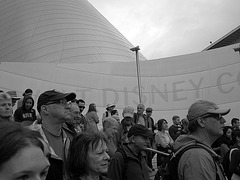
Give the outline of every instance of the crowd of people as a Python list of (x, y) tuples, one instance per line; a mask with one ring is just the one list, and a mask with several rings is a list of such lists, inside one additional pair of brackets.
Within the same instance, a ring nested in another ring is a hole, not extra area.
[[(168, 120), (160, 118), (156, 121), (152, 118), (153, 108), (149, 107), (145, 108), (145, 104), (139, 103), (136, 107), (136, 111), (130, 106), (124, 107), (121, 120), (115, 104), (108, 104), (100, 122), (96, 103), (89, 103), (87, 113), (83, 114), (86, 105), (84, 99), (77, 99), (75, 92), (65, 93), (54, 90), (44, 91), (38, 98), (36, 104), (37, 111), (34, 107), (33, 91), (26, 88), (22, 98), (17, 96), (15, 91), (0, 92), (0, 179), (8, 180), (17, 179), (66, 180), (123, 180), (127, 179), (142, 180), (150, 180), (149, 172), (156, 171), (155, 179), (169, 179), (163, 174), (168, 162), (168, 157), (158, 152), (162, 152), (170, 155), (186, 147), (191, 147), (183, 153), (178, 163), (177, 175), (179, 180), (202, 179), (217, 179), (222, 180), (240, 176), (240, 139), (239, 118), (232, 118), (232, 126), (224, 126), (225, 120), (223, 116), (229, 113), (231, 109), (220, 109), (215, 103), (201, 100), (195, 102), (189, 107), (186, 117), (181, 118), (175, 114), (172, 118), (172, 125), (168, 128)], [(226, 157), (230, 157), (228, 167), (223, 169), (222, 164)], [(152, 160), (157, 151), (157, 170), (153, 167)], [(102, 123), (102, 129), (99, 129), (99, 123)], [(17, 106), (15, 112), (13, 106)]]

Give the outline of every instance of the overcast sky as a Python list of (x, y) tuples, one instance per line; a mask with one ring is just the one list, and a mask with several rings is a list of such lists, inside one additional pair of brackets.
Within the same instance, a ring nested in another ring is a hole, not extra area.
[(210, 45), (210, 41), (214, 42), (235, 28), (240, 25), (240, 0), (87, 0), (100, 12), (135, 46), (139, 45), (141, 50), (139, 51), (148, 59), (153, 59), (188, 54), (201, 51), (205, 48)]

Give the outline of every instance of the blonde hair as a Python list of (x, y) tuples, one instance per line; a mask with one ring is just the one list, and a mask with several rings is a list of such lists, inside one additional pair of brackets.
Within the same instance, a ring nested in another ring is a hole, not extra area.
[(0, 101), (3, 100), (10, 100), (11, 102), (12, 98), (11, 97), (8, 93), (2, 92), (0, 94)]

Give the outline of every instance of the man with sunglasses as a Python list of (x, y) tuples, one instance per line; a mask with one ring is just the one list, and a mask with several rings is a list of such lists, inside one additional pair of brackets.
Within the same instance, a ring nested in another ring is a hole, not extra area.
[(76, 103), (77, 103), (80, 111), (79, 120), (78, 122), (80, 127), (81, 127), (81, 131), (83, 132), (86, 131), (87, 126), (87, 122), (84, 115), (82, 113), (85, 108), (85, 101), (82, 99), (78, 99)]
[(213, 180), (217, 179), (222, 180), (226, 180), (220, 164), (218, 160), (219, 156), (214, 152), (211, 146), (216, 139), (223, 134), (223, 130), (225, 119), (222, 117), (230, 112), (230, 109), (220, 109), (215, 103), (203, 100), (199, 100), (191, 105), (188, 111), (187, 117), (189, 121), (189, 126), (188, 126), (190, 133), (189, 135), (182, 135), (177, 138), (175, 142), (174, 149), (176, 151), (184, 148), (188, 146), (196, 145), (196, 148), (191, 148), (185, 151), (180, 158), (178, 165), (178, 178), (181, 180), (188, 180), (192, 179), (197, 180)]
[(76, 95), (75, 93), (65, 93), (59, 92), (55, 90), (46, 91), (39, 96), (37, 104), (37, 109), (41, 117), (42, 121), (41, 125), (37, 124), (31, 127), (40, 132), (43, 138), (48, 144), (50, 148), (50, 154), (49, 161), (51, 165), (47, 176), (46, 180), (61, 180), (65, 179), (65, 161), (67, 157), (68, 148), (70, 144), (70, 140), (63, 128), (63, 123), (71, 118), (70, 113), (70, 109), (69, 102), (74, 99), (75, 99)]

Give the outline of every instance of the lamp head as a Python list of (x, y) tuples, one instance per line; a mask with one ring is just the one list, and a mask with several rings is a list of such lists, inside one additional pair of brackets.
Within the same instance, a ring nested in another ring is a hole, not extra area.
[(136, 51), (140, 50), (139, 46), (137, 46), (130, 49), (132, 51)]

